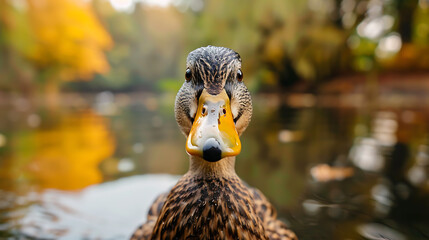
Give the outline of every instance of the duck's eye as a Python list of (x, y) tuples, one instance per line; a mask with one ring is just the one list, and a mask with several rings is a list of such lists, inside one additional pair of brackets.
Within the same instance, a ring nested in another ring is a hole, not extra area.
[(243, 74), (240, 68), (237, 72), (237, 80), (241, 82), (243, 79)]
[(192, 73), (190, 69), (188, 68), (186, 71), (185, 75), (185, 79), (188, 81), (191, 79), (192, 75)]

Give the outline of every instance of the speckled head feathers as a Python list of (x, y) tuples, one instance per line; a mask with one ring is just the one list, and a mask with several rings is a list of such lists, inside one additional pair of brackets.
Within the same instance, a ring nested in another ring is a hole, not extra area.
[(236, 72), (241, 66), (241, 59), (239, 54), (233, 50), (228, 48), (222, 47), (207, 46), (199, 48), (189, 53), (187, 60), (187, 66), (193, 73), (192, 81), (204, 83), (204, 87), (211, 95), (216, 95), (224, 88), (226, 81), (234, 79), (236, 76)]

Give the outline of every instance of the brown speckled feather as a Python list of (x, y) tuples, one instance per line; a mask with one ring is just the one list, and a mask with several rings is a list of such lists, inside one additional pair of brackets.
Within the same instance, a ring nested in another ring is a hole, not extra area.
[(167, 197), (165, 194), (157, 198), (149, 212), (147, 222), (140, 227), (133, 235), (131, 239), (273, 239), (296, 239), (295, 234), (282, 222), (276, 219), (276, 211), (261, 192), (256, 189), (246, 187), (238, 177), (217, 179), (218, 178), (199, 178), (186, 176), (180, 180)]
[(249, 188), (252, 193), (254, 203), (256, 208), (256, 212), (260, 219), (262, 220), (266, 233), (270, 240), (296, 240), (297, 238), (294, 232), (289, 229), (286, 224), (281, 221), (277, 219), (277, 213), (275, 209), (265, 196), (257, 189), (253, 188)]
[(251, 199), (251, 194), (238, 177), (228, 179), (185, 177), (173, 188), (164, 205), (153, 231), (152, 239), (183, 239), (191, 237), (197, 239), (267, 239), (262, 223), (255, 211), (255, 207)]

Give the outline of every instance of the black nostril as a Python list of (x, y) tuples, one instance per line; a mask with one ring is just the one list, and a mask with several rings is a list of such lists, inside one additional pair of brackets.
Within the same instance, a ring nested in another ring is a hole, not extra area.
[(205, 143), (203, 147), (203, 158), (208, 161), (211, 162), (216, 162), (220, 160), (221, 158), (221, 151), (219, 142), (213, 138), (209, 138)]

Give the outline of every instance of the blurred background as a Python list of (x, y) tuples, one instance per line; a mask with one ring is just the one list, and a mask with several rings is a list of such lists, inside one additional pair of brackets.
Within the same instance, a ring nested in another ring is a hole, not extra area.
[(242, 137), (243, 150), (236, 163), (237, 172), (246, 182), (262, 190), (277, 208), (281, 219), (288, 223), (301, 239), (429, 239), (429, 0), (269, 0), (265, 1), (191, 0), (0, 0), (0, 239), (126, 239), (137, 225), (144, 221), (148, 205), (159, 192), (166, 191), (188, 167), (184, 138), (176, 124), (173, 111), (175, 94), (184, 80), (186, 55), (193, 49), (208, 45), (229, 47), (240, 53), (243, 61), (244, 80), (253, 95), (254, 112), (252, 122)]

